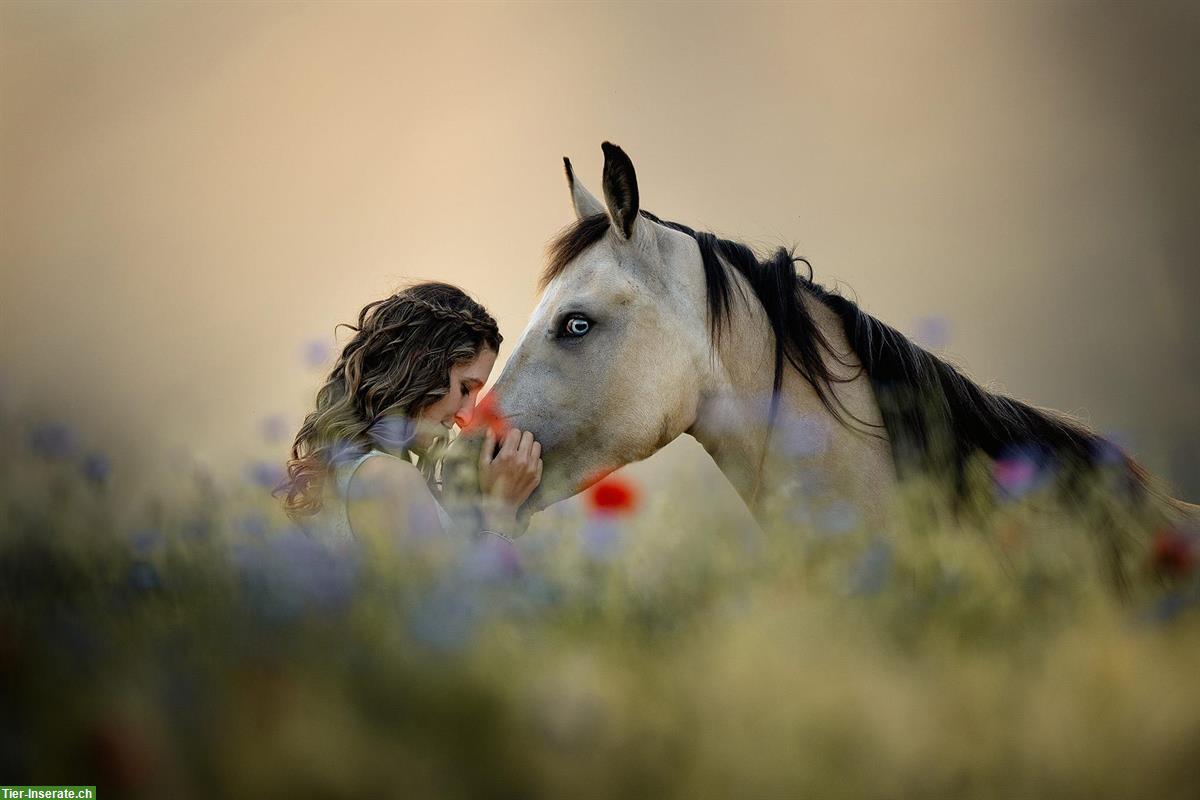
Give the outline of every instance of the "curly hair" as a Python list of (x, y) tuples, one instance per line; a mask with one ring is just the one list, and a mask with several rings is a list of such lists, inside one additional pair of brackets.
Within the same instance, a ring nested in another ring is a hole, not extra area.
[[(357, 325), (344, 325), (356, 333), (345, 346), (323, 387), (317, 393), (315, 410), (307, 415), (293, 442), (286, 478), (276, 490), (288, 515), (295, 519), (320, 512), (325, 483), (334, 468), (378, 447), (405, 453), (410, 450), (418, 414), (448, 393), (450, 367), (473, 360), (485, 347), (498, 351), (503, 338), (493, 317), (459, 288), (438, 281), (413, 285), (361, 309)], [(433, 489), (436, 464), (446, 438), (440, 437), (422, 453), (415, 450), (420, 470)]]

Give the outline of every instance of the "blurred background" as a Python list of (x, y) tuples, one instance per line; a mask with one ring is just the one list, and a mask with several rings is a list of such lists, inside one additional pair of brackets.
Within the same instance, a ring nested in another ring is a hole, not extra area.
[[(570, 155), (582, 180), (598, 192), (602, 139), (624, 146), (638, 169), (643, 208), (765, 249), (792, 244), (814, 264), (816, 281), (852, 294), (871, 313), (910, 334), (996, 390), (1075, 414), (1121, 442), (1191, 501), (1200, 497), (1200, 334), (1194, 315), (1200, 295), (1200, 150), (1200, 5), (1170, 3), (670, 5), (19, 3), (0, 3), (0, 401), (56, 426), (63, 441), (102, 454), (115, 482), (136, 486), (183, 467), (244, 473), (268, 482), (346, 333), (333, 327), (411, 278), (459, 283), (493, 311), (508, 339), (501, 365), (532, 309), (546, 242), (572, 218), (560, 157)], [(729, 509), (738, 502), (697, 444), (686, 438), (633, 470), (652, 488), (658, 475), (683, 471), (705, 488), (693, 500)]]

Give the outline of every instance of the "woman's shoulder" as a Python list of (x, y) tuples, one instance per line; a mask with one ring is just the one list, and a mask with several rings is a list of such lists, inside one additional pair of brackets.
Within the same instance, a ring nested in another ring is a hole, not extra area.
[(346, 489), (346, 507), (349, 524), (358, 536), (368, 536), (374, 531), (414, 530), (433, 532), (446, 527), (440, 508), (416, 466), (404, 459), (382, 453), (363, 459), (356, 469)]
[(404, 493), (413, 492), (429, 493), (424, 478), (414, 464), (406, 460), (381, 451), (373, 451), (363, 458), (350, 477), (346, 493), (348, 499), (367, 496), (376, 498), (399, 490)]

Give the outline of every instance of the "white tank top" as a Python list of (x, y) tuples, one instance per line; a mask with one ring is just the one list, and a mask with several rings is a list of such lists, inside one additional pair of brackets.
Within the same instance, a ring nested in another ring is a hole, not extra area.
[[(351, 542), (356, 540), (348, 518), (347, 496), (350, 482), (359, 467), (370, 457), (380, 456), (410, 463), (382, 451), (374, 449), (354, 460), (335, 467), (333, 492), (326, 494), (322, 509), (317, 521), (320, 528), (319, 535), (332, 541)], [(443, 530), (451, 530), (452, 520), (436, 498), (432, 498)]]

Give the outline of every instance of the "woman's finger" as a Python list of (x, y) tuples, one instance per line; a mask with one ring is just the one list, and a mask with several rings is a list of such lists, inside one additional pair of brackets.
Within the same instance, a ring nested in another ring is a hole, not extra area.
[(543, 461), (540, 457), (537, 461), (536, 480), (537, 484), (540, 484), (543, 472)]
[(490, 464), (494, 453), (495, 445), (495, 435), (491, 427), (488, 426), (485, 433), (480, 454), (480, 467), (485, 468)]
[(521, 431), (515, 428), (511, 428), (508, 433), (501, 449), (500, 455), (511, 456), (515, 454), (519, 446), (521, 437)]
[(530, 431), (526, 431), (522, 434), (518, 449), (518, 454), (524, 458), (528, 457), (529, 454), (534, 441), (533, 435)]
[(530, 451), (530, 458), (532, 462), (540, 461), (542, 448), (540, 443), (535, 441)]

